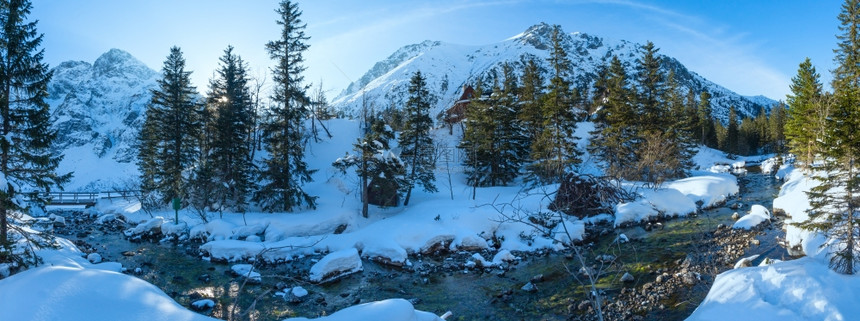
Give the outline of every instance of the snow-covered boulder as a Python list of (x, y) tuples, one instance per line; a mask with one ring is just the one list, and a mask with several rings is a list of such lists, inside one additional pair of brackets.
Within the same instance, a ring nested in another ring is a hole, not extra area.
[(216, 241), (230, 239), (233, 234), (233, 229), (237, 226), (234, 224), (223, 220), (217, 219), (202, 225), (197, 225), (192, 228), (189, 234), (190, 238), (206, 241)]
[(208, 299), (201, 299), (203, 300), (198, 300), (193, 302), (191, 305), (192, 308), (197, 311), (202, 311), (214, 308), (215, 304), (214, 300)]
[(52, 222), (53, 221), (54, 226), (60, 227), (66, 225), (66, 220), (64, 217), (54, 214), (50, 214), (49, 218)]
[(298, 298), (301, 298), (306, 296), (310, 293), (307, 290), (300, 286), (295, 286), (297, 287), (293, 287), (290, 291), (290, 294)]
[(746, 267), (750, 267), (752, 266), (752, 262), (760, 256), (761, 255), (753, 255), (751, 256), (742, 258), (735, 264), (733, 268), (736, 269)]
[(487, 241), (483, 238), (477, 235), (471, 234), (463, 235), (454, 240), (453, 244), (457, 246), (460, 250), (471, 251), (480, 250), (489, 248)]
[(232, 240), (221, 240), (208, 242), (200, 246), (200, 250), (206, 254), (212, 259), (229, 262), (240, 261), (246, 260), (255, 257), (266, 249), (265, 245), (263, 243)]
[(377, 240), (364, 246), (362, 250), (362, 256), (375, 261), (385, 264), (397, 266), (402, 266), (406, 264), (407, 258), (407, 251), (395, 242), (391, 241), (386, 242), (381, 240)]
[(742, 217), (734, 223), (733, 228), (738, 229), (744, 229), (749, 230), (754, 228), (765, 222), (769, 222), (771, 217), (770, 212), (764, 207), (760, 205), (753, 205), (750, 210), (750, 212)]
[(583, 240), (585, 232), (585, 226), (583, 221), (578, 220), (572, 221), (565, 219), (564, 221), (560, 221), (559, 223), (553, 230), (554, 239), (560, 241), (564, 243), (569, 244), (573, 242)]
[(96, 219), (95, 223), (100, 225), (112, 222), (116, 220), (117, 220), (117, 215), (112, 213), (110, 214), (104, 214), (100, 216)]
[(310, 281), (320, 283), (331, 281), (349, 274), (355, 273), (363, 270), (363, 266), (358, 251), (354, 248), (350, 248), (334, 252), (327, 255), (311, 267), (309, 275)]
[(679, 191), (695, 202), (701, 202), (703, 208), (711, 208), (726, 201), (729, 196), (739, 193), (739, 188), (736, 177), (732, 175), (726, 175), (712, 174), (703, 176), (695, 176), (667, 183), (664, 187), (675, 189)]
[(102, 261), (103, 260), (101, 255), (97, 253), (91, 253), (87, 255), (87, 260), (94, 264), (101, 263)]
[(127, 229), (124, 233), (127, 237), (138, 236), (150, 236), (159, 234), (161, 230), (161, 226), (164, 222), (164, 218), (160, 216), (156, 216), (139, 224), (133, 228)]
[(161, 230), (162, 234), (166, 237), (171, 237), (179, 239), (186, 235), (188, 231), (188, 227), (187, 223), (183, 222), (176, 223), (172, 222), (166, 222), (161, 225)]
[(231, 267), (231, 271), (237, 276), (247, 279), (252, 283), (261, 283), (261, 276), (259, 272), (253, 271), (253, 266), (250, 264), (236, 264)]
[(650, 204), (646, 201), (641, 199), (636, 201), (617, 204), (615, 208), (615, 226), (619, 226), (625, 223), (635, 223), (658, 215), (658, 211)]
[(520, 258), (516, 256), (513, 255), (509, 250), (503, 249), (498, 252), (493, 258), (492, 263), (496, 265), (498, 264), (507, 263), (519, 260)]
[[(323, 321), (344, 321), (367, 320), (406, 321), (444, 321), (443, 319), (431, 313), (418, 310), (408, 301), (404, 299), (389, 299), (387, 300), (373, 302), (352, 306), (336, 312), (331, 315), (318, 318), (312, 320)], [(307, 321), (312, 319), (302, 318), (290, 318), (283, 321)]]
[(466, 264), (467, 267), (475, 267), (482, 268), (495, 266), (496, 264), (486, 260), (485, 258), (478, 253), (474, 253), (468, 260), (469, 260)]
[(425, 243), (420, 249), (421, 254), (431, 254), (435, 252), (435, 251), (448, 249), (452, 242), (455, 238), (455, 235), (451, 234), (445, 234), (432, 237), (428, 240)]
[(775, 166), (779, 163), (779, 159), (776, 157), (772, 157), (763, 161), (760, 165), (761, 173), (767, 175), (772, 174), (776, 169), (777, 171), (777, 166)]
[(261, 225), (249, 225), (236, 227), (232, 229), (232, 235), (229, 237), (232, 239), (245, 239), (250, 236), (255, 236), (262, 235), (265, 231), (267, 227), (266, 225)]
[(673, 188), (662, 188), (657, 190), (651, 189), (646, 189), (640, 192), (640, 195), (658, 212), (667, 216), (686, 216), (686, 215), (697, 212), (697, 207), (694, 200), (683, 194), (680, 190)]

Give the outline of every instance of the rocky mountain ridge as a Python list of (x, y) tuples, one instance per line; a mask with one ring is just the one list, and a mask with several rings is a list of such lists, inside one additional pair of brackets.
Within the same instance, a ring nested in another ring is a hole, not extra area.
[[(361, 96), (366, 95), (368, 104), (378, 109), (392, 105), (403, 106), (409, 81), (413, 73), (419, 70), (425, 75), (434, 103), (431, 113), (436, 116), (451, 106), (460, 96), (463, 86), (473, 84), (478, 77), (491, 73), (505, 61), (520, 67), (524, 59), (535, 58), (545, 69), (549, 68), (548, 59), (553, 27), (545, 23), (540, 23), (529, 28), (520, 34), (498, 43), (480, 46), (459, 45), (435, 41), (428, 41), (403, 47), (384, 60), (377, 63), (357, 81), (351, 84), (332, 101), (334, 108), (347, 115), (357, 115), (362, 103)], [(562, 43), (573, 65), (574, 85), (584, 92), (591, 94), (591, 89), (600, 69), (616, 54), (622, 62), (629, 74), (635, 73), (636, 59), (641, 56), (640, 49), (643, 45), (623, 40), (613, 41), (584, 33), (563, 33)], [(690, 70), (674, 58), (661, 55), (665, 68), (673, 70), (681, 86), (697, 93), (706, 90), (712, 95), (713, 116), (727, 122), (729, 106), (735, 106), (740, 116), (749, 117), (757, 115), (763, 107), (766, 111), (778, 102), (763, 96), (743, 96), (710, 81)]]

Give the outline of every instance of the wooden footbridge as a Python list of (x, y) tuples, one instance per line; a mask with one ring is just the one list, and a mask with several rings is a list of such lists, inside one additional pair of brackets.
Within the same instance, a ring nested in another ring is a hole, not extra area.
[[(57, 192), (43, 193), (39, 194), (40, 198), (48, 200), (46, 205), (62, 205), (66, 206), (77, 205), (82, 205), (88, 207), (93, 206), (101, 199), (116, 199), (120, 198), (124, 199), (134, 197), (139, 194), (139, 191), (108, 191), (104, 192)], [(32, 198), (28, 196), (34, 193), (27, 193), (25, 198)]]

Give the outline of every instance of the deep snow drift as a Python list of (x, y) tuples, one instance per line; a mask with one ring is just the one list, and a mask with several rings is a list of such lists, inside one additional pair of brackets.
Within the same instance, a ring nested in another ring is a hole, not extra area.
[(38, 254), (45, 260), (43, 265), (0, 280), (0, 320), (9, 321), (40, 320), (66, 320), (70, 321), (109, 320), (174, 321), (172, 320), (194, 321), (217, 320), (192, 312), (181, 306), (157, 287), (138, 278), (120, 273), (121, 265), (113, 262), (92, 264), (81, 257), (82, 253), (69, 240), (59, 239), (60, 250), (41, 250)]

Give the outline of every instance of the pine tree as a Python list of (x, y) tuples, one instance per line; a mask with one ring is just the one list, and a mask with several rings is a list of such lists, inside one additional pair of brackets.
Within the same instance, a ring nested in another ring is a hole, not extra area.
[(687, 118), (689, 122), (691, 134), (692, 142), (693, 146), (699, 145), (702, 140), (702, 130), (699, 128), (700, 122), (698, 110), (698, 103), (696, 100), (696, 94), (691, 87), (688, 92), (685, 101), (685, 107)]
[(792, 94), (787, 96), (787, 103), (789, 107), (785, 128), (785, 134), (790, 152), (796, 155), (801, 163), (808, 167), (814, 160), (818, 142), (821, 138), (814, 126), (817, 109), (821, 108), (822, 88), (820, 77), (808, 57), (799, 66), (797, 75), (793, 78), (790, 87)]
[(638, 64), (637, 81), (638, 87), (637, 102), (637, 121), (633, 122), (633, 151), (635, 156), (634, 171), (638, 175), (626, 178), (645, 181), (657, 187), (667, 179), (682, 176), (686, 173), (686, 168), (689, 164), (688, 160), (691, 155), (682, 147), (681, 140), (684, 135), (680, 130), (684, 122), (683, 117), (673, 117), (673, 111), (679, 111), (677, 116), (682, 116), (683, 104), (674, 79), (674, 75), (668, 76), (661, 70), (662, 61), (657, 53), (659, 51), (650, 40), (642, 49), (642, 57), (636, 60)]
[[(666, 156), (670, 157), (674, 157), (678, 159), (680, 166), (670, 173), (670, 177), (682, 177), (687, 175), (689, 170), (693, 167), (692, 157), (696, 154), (696, 142), (693, 134), (695, 123), (688, 111), (688, 103), (685, 103), (685, 98), (680, 86), (675, 78), (675, 73), (671, 70), (667, 78), (663, 101), (667, 106), (666, 110), (667, 116), (665, 117), (672, 120), (668, 122), (669, 133), (678, 154)], [(694, 97), (692, 94), (687, 97)], [(691, 89), (688, 93), (692, 93)]]
[(828, 248), (830, 259), (830, 267), (839, 273), (852, 274), (856, 273), (860, 262), (860, 236), (857, 231), (860, 226), (860, 173), (858, 169), (860, 155), (860, 106), (860, 46), (860, 0), (848, 0), (843, 4), (839, 17), (841, 34), (837, 36), (838, 44), (834, 61), (837, 66), (833, 73), (834, 102), (829, 116), (821, 150), (824, 166), (813, 177), (821, 183), (808, 193), (810, 201), (809, 220), (798, 225), (806, 229), (825, 232), (830, 241), (821, 245)]
[(531, 157), (533, 162), (530, 167), (532, 175), (529, 179), (536, 183), (545, 184), (557, 182), (561, 180), (567, 172), (580, 163), (581, 151), (577, 150), (576, 142), (578, 138), (574, 136), (577, 124), (576, 106), (579, 100), (579, 93), (571, 88), (569, 80), (571, 63), (562, 44), (562, 34), (559, 26), (555, 25), (552, 35), (552, 45), (548, 61), (552, 69), (552, 76), (541, 106), (543, 121), (542, 131), (532, 145)]
[(271, 99), (274, 104), (263, 127), (266, 134), (265, 142), (268, 158), (264, 159), (260, 175), (264, 183), (253, 198), (267, 211), (290, 211), (304, 203), (311, 208), (316, 207), (316, 197), (308, 194), (302, 189), (302, 185), (312, 180), (311, 176), (316, 170), (309, 169), (304, 159), (305, 132), (304, 123), (308, 113), (307, 105), (310, 100), (306, 94), (307, 86), (303, 84), (302, 72), (307, 68), (303, 66), (303, 52), (309, 47), (305, 42), (309, 39), (304, 32), (306, 26), (300, 18), (302, 12), (298, 9), (298, 4), (288, 0), (283, 0), (276, 11), (279, 15), (278, 25), (282, 26), (281, 39), (267, 43), (266, 48), (270, 56), (277, 63), (273, 70), (274, 89)]
[(508, 184), (518, 176), (520, 168), (527, 156), (527, 147), (524, 129), (520, 125), (517, 116), (521, 114), (517, 100), (517, 92), (516, 77), (513, 72), (513, 67), (506, 63), (502, 67), (503, 84), (499, 84), (497, 77), (489, 98), (482, 97), (484, 91), (482, 81), (477, 82), (475, 92), (475, 97), (466, 112), (466, 125), (463, 138), (459, 147), (466, 156), (463, 164), (466, 168), (467, 180), (468, 184), (474, 187), (481, 186), (498, 186)]
[(58, 187), (70, 179), (71, 174), (58, 175), (55, 171), (63, 156), (53, 154), (50, 149), (58, 133), (51, 128), (49, 105), (45, 102), (47, 95), (47, 86), (52, 76), (47, 65), (42, 62), (44, 58), (44, 50), (39, 48), (44, 36), (36, 31), (36, 21), (26, 22), (32, 8), (31, 2), (24, 0), (0, 0), (0, 25), (3, 31), (0, 35), (0, 262), (6, 262), (8, 258), (3, 254), (10, 251), (11, 239), (8, 232), (9, 228), (7, 218), (14, 211), (24, 210), (24, 204), (18, 200), (20, 195), (25, 192), (20, 188), (27, 187), (42, 191), (50, 191), (52, 187)]
[(518, 99), (520, 90), (513, 66), (505, 62), (502, 66), (502, 87), (498, 97), (498, 107), (495, 113), (497, 121), (496, 130), (499, 140), (498, 169), (495, 175), (495, 185), (506, 185), (511, 182), (519, 175), (522, 165), (529, 159), (529, 145), (526, 127), (523, 126), (519, 119), (522, 107)]
[(430, 133), (432, 126), (432, 120), (429, 114), (430, 104), (430, 98), (425, 79), (419, 70), (411, 78), (408, 90), (409, 97), (403, 109), (405, 116), (405, 124), (398, 141), (401, 148), (401, 158), (408, 166), (408, 171), (406, 177), (406, 194), (403, 205), (408, 205), (411, 197), (413, 187), (417, 184), (421, 185), (426, 192), (436, 192), (437, 190), (434, 184), (435, 178), (434, 172), (435, 168), (435, 158), (432, 151), (434, 146)]
[(635, 137), (634, 123), (636, 115), (632, 101), (633, 94), (627, 79), (626, 71), (617, 56), (613, 56), (609, 66), (606, 70), (605, 93), (602, 103), (598, 109), (595, 127), (589, 148), (591, 153), (606, 163), (606, 174), (617, 179), (630, 177), (634, 174), (631, 170), (635, 161)]
[(141, 184), (144, 193), (157, 193), (158, 204), (165, 204), (172, 198), (186, 198), (191, 178), (189, 172), (199, 156), (201, 120), (201, 110), (196, 98), (197, 94), (195, 87), (191, 85), (190, 76), (191, 72), (185, 70), (185, 60), (179, 47), (172, 47), (162, 69), (162, 78), (157, 81), (158, 87), (152, 91), (152, 98), (147, 107), (143, 129), (139, 135)]
[(468, 107), (465, 111), (463, 137), (458, 147), (464, 152), (463, 164), (465, 167), (464, 172), (467, 178), (467, 184), (474, 188), (480, 186), (486, 186), (490, 185), (487, 177), (489, 172), (488, 160), (492, 158), (493, 139), (492, 134), (493, 120), (489, 113), (492, 105), (488, 98), (484, 98), (484, 87), (482, 79), (478, 78), (474, 88), (474, 92), (473, 97)]
[(755, 118), (744, 118), (741, 122), (738, 132), (739, 138), (738, 148), (741, 155), (752, 155), (757, 153), (761, 145), (761, 139), (759, 134), (755, 127)]
[(650, 131), (662, 131), (666, 129), (669, 118), (665, 117), (665, 113), (662, 102), (660, 100), (665, 94), (665, 76), (660, 69), (661, 61), (657, 53), (659, 51), (652, 42), (648, 41), (642, 48), (642, 57), (637, 60), (638, 67), (637, 74), (637, 79), (639, 91), (637, 102), (638, 102), (638, 112), (641, 118), (638, 124), (641, 128), (641, 132)]
[(698, 119), (697, 130), (700, 134), (698, 135), (701, 140), (700, 143), (701, 145), (713, 148), (717, 148), (717, 137), (714, 126), (714, 120), (711, 114), (710, 95), (707, 91), (703, 91), (700, 95), (697, 110), (697, 117)]
[(541, 110), (544, 84), (543, 73), (540, 66), (533, 56), (523, 62), (523, 71), (520, 83), (521, 87), (519, 91), (519, 102), (521, 106), (518, 118), (525, 129), (526, 144), (530, 146), (535, 142), (540, 134), (543, 130), (543, 116)]
[(730, 154), (738, 154), (738, 147), (739, 135), (737, 114), (734, 106), (730, 106), (728, 124), (726, 128), (726, 136), (725, 141), (722, 147), (722, 150)]
[(786, 138), (784, 132), (785, 125), (787, 120), (787, 116), (786, 105), (782, 102), (780, 102), (771, 109), (771, 112), (768, 118), (768, 143), (770, 146), (771, 152), (776, 153), (782, 153), (786, 152)]
[(209, 159), (206, 165), (198, 167), (207, 171), (210, 166), (214, 200), (222, 207), (244, 212), (252, 186), (252, 166), (250, 145), (253, 122), (253, 107), (246, 65), (240, 56), (233, 54), (233, 46), (228, 46), (220, 60), (221, 64), (216, 73), (216, 77), (210, 81), (210, 90), (207, 96), (207, 105), (212, 114), (209, 123), (213, 124), (213, 140), (211, 146), (203, 157)]
[(380, 206), (397, 206), (403, 188), (406, 184), (404, 177), (406, 173), (405, 165), (390, 149), (389, 142), (395, 138), (393, 130), (378, 116), (365, 109), (364, 116), (365, 135), (357, 140), (353, 146), (357, 155), (348, 154), (334, 162), (333, 166), (345, 173), (348, 168), (355, 167), (356, 174), (361, 178), (362, 198), (362, 217), (368, 218), (368, 205), (372, 204)]

